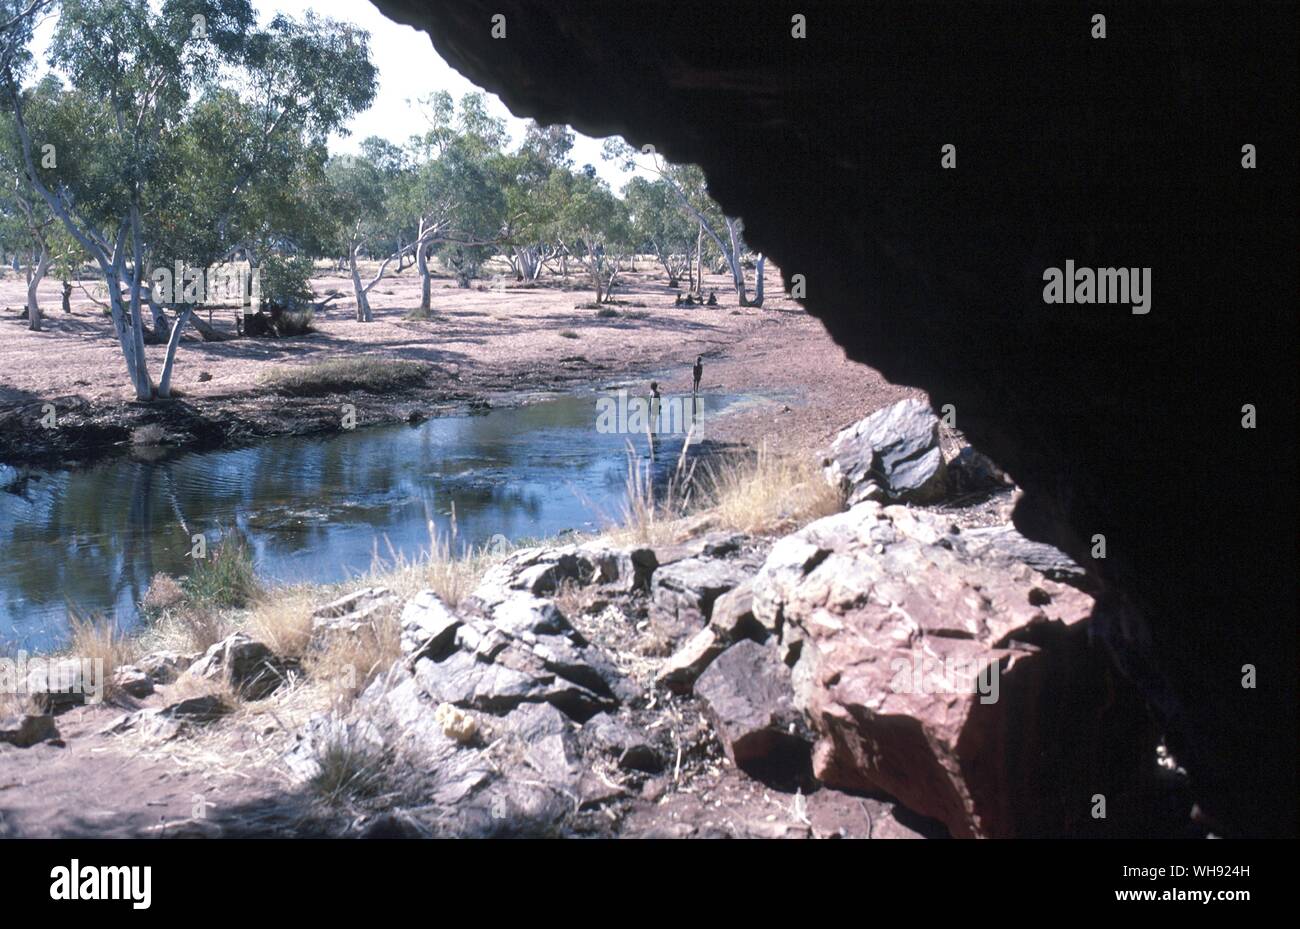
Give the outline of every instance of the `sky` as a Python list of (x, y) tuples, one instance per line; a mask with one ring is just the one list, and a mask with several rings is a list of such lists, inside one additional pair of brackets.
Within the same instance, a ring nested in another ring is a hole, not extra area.
[[(514, 117), (496, 95), (488, 94), (450, 67), (436, 52), (427, 34), (387, 19), (367, 0), (252, 0), (263, 24), (278, 12), (300, 19), (308, 9), (320, 15), (349, 22), (370, 32), (371, 56), (379, 71), (379, 89), (371, 109), (353, 118), (347, 126), (350, 136), (334, 135), (329, 142), (333, 153), (356, 153), (363, 139), (377, 135), (400, 145), (428, 127), (416, 101), (438, 90), (447, 90), (457, 101), (465, 93), (476, 91), (485, 93), (491, 114), (505, 119), (514, 145), (522, 138), (526, 120)], [(590, 162), (617, 192), (632, 175), (600, 157), (601, 141), (577, 134), (571, 157), (576, 167)], [(44, 63), (44, 50), (52, 34), (53, 20), (47, 20), (37, 30), (33, 47), (39, 62)]]

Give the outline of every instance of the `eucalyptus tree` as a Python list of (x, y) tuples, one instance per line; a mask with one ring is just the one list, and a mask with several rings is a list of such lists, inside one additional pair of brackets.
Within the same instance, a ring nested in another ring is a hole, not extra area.
[(548, 182), (551, 194), (563, 203), (558, 222), (561, 237), (560, 242), (588, 273), (594, 289), (596, 303), (612, 300), (612, 291), (630, 253), (632, 236), (625, 203), (613, 194), (604, 180), (587, 172), (573, 173), (554, 171)]
[(439, 91), (420, 100), (429, 129), (411, 139), (410, 152), (423, 173), (418, 181), (429, 204), (443, 206), (446, 216), (429, 219), (439, 230), (429, 238), (424, 250), (415, 254), (420, 262), (422, 281), (421, 311), (428, 311), (430, 280), (429, 257), (437, 253), (455, 272), (459, 286), (468, 287), (480, 264), (495, 253), (503, 242), (503, 230), (507, 227), (505, 191), (509, 173), (503, 162), (504, 150), (509, 138), (505, 121), (488, 112), (486, 97), (477, 91), (465, 94), (457, 102), (447, 91)]
[(326, 170), (340, 244), (345, 250), (354, 291), (357, 322), (369, 322), (374, 319), (367, 295), (383, 276), (389, 266), (400, 254), (390, 254), (383, 259), (376, 274), (367, 282), (363, 284), (359, 261), (363, 254), (370, 254), (374, 248), (387, 246), (394, 238), (386, 189), (393, 179), (377, 164), (363, 155), (342, 155), (330, 159)]
[(444, 242), (452, 227), (455, 212), (459, 206), (447, 166), (438, 158), (403, 166), (388, 191), (386, 210), (398, 232), (397, 255), (400, 272), (408, 259), (416, 266), (421, 282), (421, 302), (414, 316), (423, 316), (431, 307), (431, 278), (430, 257), (435, 247)]
[(626, 171), (639, 167), (651, 172), (666, 183), (681, 207), (697, 224), (703, 234), (707, 234), (727, 262), (740, 305), (761, 307), (764, 297), (763, 287), (764, 255), (757, 257), (755, 292), (753, 299), (748, 296), (744, 265), (746, 248), (743, 239), (743, 223), (739, 218), (726, 216), (708, 194), (706, 181), (702, 171), (695, 165), (676, 165), (665, 160), (650, 146), (639, 152), (622, 139), (613, 137), (604, 142), (602, 157), (618, 162)]
[(557, 223), (562, 205), (553, 195), (561, 187), (548, 184), (553, 172), (567, 173), (572, 165), (569, 155), (574, 142), (574, 134), (564, 125), (542, 126), (531, 120), (517, 151), (501, 157), (496, 164), (503, 191), (505, 220), (501, 234), (507, 258), (518, 279), (528, 282), (537, 281), (546, 262), (560, 253)]
[(624, 189), (624, 198), (628, 206), (633, 234), (638, 246), (649, 246), (667, 275), (669, 286), (676, 287), (691, 266), (697, 244), (696, 225), (680, 207), (676, 197), (667, 181), (659, 179), (653, 181), (637, 176), (629, 180)]
[[(160, 380), (154, 388), (145, 353), (144, 307), (152, 310), (156, 332), (166, 330), (165, 314), (146, 279), (150, 266), (184, 258), (200, 268), (238, 244), (249, 246), (246, 223), (257, 217), (266, 236), (266, 217), (283, 186), (279, 169), (307, 141), (321, 140), (374, 97), (374, 75), (364, 31), (310, 15), (300, 22), (279, 15), (262, 29), (248, 0), (62, 0), (50, 47), (50, 64), (71, 81), (44, 114), (21, 84), (22, 62), (12, 57), (0, 77), (12, 108), (27, 182), (97, 266), (107, 287), (110, 314), (137, 399), (168, 395), (177, 345), (195, 304), (187, 303), (171, 327)], [(227, 130), (217, 145), (211, 138), (220, 126)], [(211, 196), (196, 196), (195, 186), (205, 187)], [(202, 156), (203, 165), (185, 164)]]

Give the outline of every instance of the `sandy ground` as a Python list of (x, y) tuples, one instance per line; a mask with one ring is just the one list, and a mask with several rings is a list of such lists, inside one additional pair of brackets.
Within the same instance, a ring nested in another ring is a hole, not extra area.
[[(338, 400), (290, 399), (270, 395), (260, 382), (274, 368), (370, 354), (431, 364), (430, 387), (384, 398), (366, 395), (356, 399), (362, 424), (439, 414), (470, 403), (517, 403), (521, 394), (624, 383), (645, 391), (652, 376), (659, 376), (665, 394), (688, 392), (695, 356), (704, 355), (703, 390), (768, 393), (774, 401), (730, 418), (717, 436), (751, 445), (765, 441), (793, 449), (823, 445), (839, 428), (914, 391), (891, 385), (873, 371), (848, 361), (818, 323), (783, 293), (778, 270), (767, 267), (765, 308), (739, 308), (727, 276), (708, 276), (705, 289), (717, 291), (719, 307), (674, 308), (674, 295), (657, 266), (641, 260), (616, 293), (618, 317), (602, 318), (590, 306), (592, 295), (578, 278), (525, 289), (491, 266), (485, 279), (464, 290), (445, 276), (434, 280), (432, 318), (421, 322), (404, 318), (418, 302), (419, 280), (413, 269), (381, 281), (371, 293), (374, 322), (356, 323), (350, 282), (342, 275), (320, 274), (313, 282), (318, 295), (343, 291), (315, 320), (316, 332), (301, 337), (204, 343), (192, 329), (179, 347), (174, 383), (187, 417), (220, 425), (203, 444), (232, 444), (266, 435), (327, 430), (337, 418)], [(0, 460), (47, 464), (92, 458), (117, 445), (160, 404), (136, 404), (107, 316), (79, 288), (74, 290), (71, 314), (60, 311), (60, 282), (47, 279), (40, 290), (46, 331), (33, 334), (18, 316), (26, 296), (22, 276), (6, 269), (0, 283), (0, 417), (9, 433), (16, 417), (35, 426), (44, 402), (55, 402), (66, 443), (46, 448), (29, 441), (0, 444)], [(214, 310), (214, 326), (233, 333), (235, 308)], [(164, 347), (147, 347), (152, 377), (159, 377)]]

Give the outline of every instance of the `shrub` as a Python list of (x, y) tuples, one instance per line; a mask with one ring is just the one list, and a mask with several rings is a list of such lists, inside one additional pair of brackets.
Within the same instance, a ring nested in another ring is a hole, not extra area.
[(243, 536), (231, 533), (222, 539), (207, 558), (197, 560), (195, 568), (183, 584), (188, 602), (193, 606), (216, 608), (245, 606), (259, 591), (253, 564), (252, 553)]
[(314, 269), (312, 260), (303, 256), (269, 255), (259, 268), (261, 302), (263, 306), (277, 306), (288, 308), (310, 307), (315, 297), (309, 283)]

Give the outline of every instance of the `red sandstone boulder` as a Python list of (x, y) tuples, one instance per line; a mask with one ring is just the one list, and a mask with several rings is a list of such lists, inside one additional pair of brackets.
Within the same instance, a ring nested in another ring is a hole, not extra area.
[(1113, 796), (1150, 757), (1154, 741), (1143, 707), (1087, 635), (1093, 599), (1075, 588), (1050, 581), (1027, 566), (980, 560), (937, 515), (869, 502), (816, 522), (777, 543), (753, 584), (753, 611), (762, 624), (779, 629), (784, 652), (791, 661), (796, 704), (807, 714), (818, 736), (813, 759), (815, 777), (834, 788), (887, 792), (915, 811), (941, 820), (958, 837), (1054, 835), (1085, 833), (1095, 794)]

